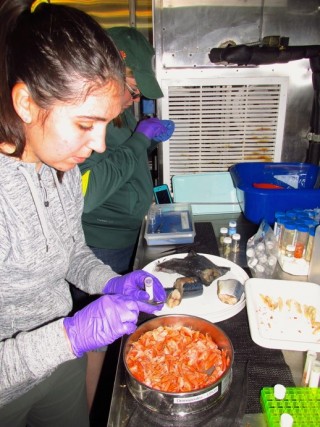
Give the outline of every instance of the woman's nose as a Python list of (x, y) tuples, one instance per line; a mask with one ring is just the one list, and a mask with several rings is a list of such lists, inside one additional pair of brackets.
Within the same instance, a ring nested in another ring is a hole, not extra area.
[(91, 139), (88, 145), (89, 148), (94, 151), (98, 153), (101, 153), (105, 151), (106, 149), (106, 143), (105, 138), (106, 132), (104, 131), (101, 135), (97, 135)]
[(97, 128), (95, 133), (92, 135), (88, 145), (86, 146), (97, 153), (103, 153), (106, 149), (106, 133), (107, 129), (106, 126), (104, 126), (98, 129), (99, 128)]

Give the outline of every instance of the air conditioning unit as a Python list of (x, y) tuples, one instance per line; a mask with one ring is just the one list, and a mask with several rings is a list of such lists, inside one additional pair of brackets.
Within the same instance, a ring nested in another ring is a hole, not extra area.
[(160, 151), (160, 167), (162, 171), (162, 181), (170, 186), (172, 176), (179, 174), (222, 171), (227, 171), (230, 166), (238, 162), (255, 161), (280, 161), (282, 146), (288, 87), (288, 78), (281, 76), (277, 77), (273, 76), (253, 77), (183, 78), (184, 70), (178, 70), (179, 77), (165, 78), (160, 81), (164, 96), (160, 102), (161, 117), (173, 120), (176, 126), (174, 134), (169, 141), (162, 143)]

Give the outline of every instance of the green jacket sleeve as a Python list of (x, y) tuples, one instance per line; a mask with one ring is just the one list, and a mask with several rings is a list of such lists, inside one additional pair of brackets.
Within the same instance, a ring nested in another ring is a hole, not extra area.
[(103, 153), (93, 153), (83, 164), (79, 165), (82, 176), (82, 186), (84, 198), (84, 213), (88, 213), (102, 204), (124, 184), (131, 177), (140, 156), (146, 152), (150, 145), (150, 140), (141, 133), (133, 133), (127, 128), (115, 128), (112, 124), (108, 126), (107, 143), (107, 150)]

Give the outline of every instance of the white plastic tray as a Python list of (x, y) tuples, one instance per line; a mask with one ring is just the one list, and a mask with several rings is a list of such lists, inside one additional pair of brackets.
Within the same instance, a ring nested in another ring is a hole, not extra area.
[[(243, 309), (245, 305), (245, 294), (244, 292), (239, 302), (234, 305), (229, 305), (221, 302), (217, 295), (217, 280), (222, 279), (235, 278), (244, 284), (248, 277), (247, 273), (240, 267), (234, 263), (224, 258), (208, 254), (199, 254), (205, 256), (215, 264), (221, 266), (230, 267), (230, 271), (211, 283), (208, 287), (204, 286), (204, 291), (202, 295), (192, 298), (183, 299), (180, 305), (170, 309), (166, 304), (162, 310), (156, 313), (156, 315), (173, 314), (186, 314), (198, 316), (212, 322), (218, 322), (233, 317)], [(183, 258), (187, 256), (187, 252), (168, 256), (158, 259), (146, 265), (143, 269), (157, 277), (165, 287), (172, 287), (176, 279), (183, 276), (177, 274), (171, 274), (158, 271), (155, 271), (155, 266), (159, 263), (174, 258)]]
[[(256, 279), (248, 279), (245, 284), (245, 289), (250, 330), (251, 336), (254, 342), (263, 347), (278, 349), (303, 351), (312, 350), (318, 352), (320, 351), (320, 331), (314, 335), (310, 320), (304, 315), (305, 306), (314, 307), (316, 311), (316, 321), (320, 323), (320, 286), (316, 284), (308, 282), (265, 279)], [(277, 302), (284, 305), (272, 309), (262, 300), (261, 295), (270, 297), (275, 304)]]

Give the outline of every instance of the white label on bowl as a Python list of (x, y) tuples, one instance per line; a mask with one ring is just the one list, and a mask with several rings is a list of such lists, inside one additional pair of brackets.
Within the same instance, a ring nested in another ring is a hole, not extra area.
[(174, 404), (180, 404), (189, 403), (193, 402), (200, 401), (209, 397), (213, 395), (218, 392), (219, 388), (219, 386), (216, 386), (216, 387), (209, 391), (200, 395), (191, 397), (179, 398), (174, 398)]

